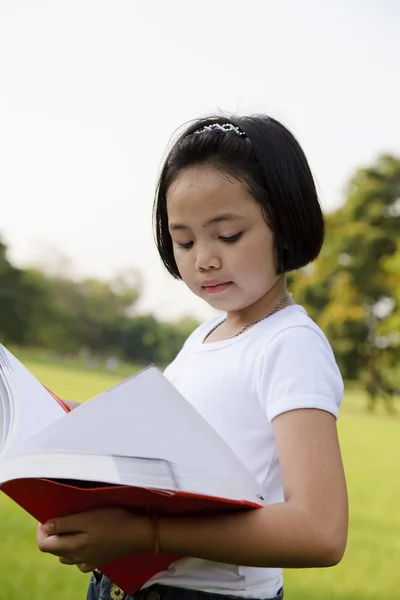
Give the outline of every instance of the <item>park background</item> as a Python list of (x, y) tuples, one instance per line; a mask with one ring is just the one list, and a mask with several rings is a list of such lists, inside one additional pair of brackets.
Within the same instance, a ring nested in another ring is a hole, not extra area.
[[(400, 436), (400, 380), (398, 369), (400, 350), (400, 36), (400, 5), (395, 1), (339, 1), (334, 4), (308, 0), (279, 3), (268, 0), (183, 2), (89, 1), (3, 0), (0, 4), (0, 341), (12, 350), (42, 382), (63, 397), (84, 401), (147, 363), (168, 364), (198, 322), (215, 313), (164, 272), (154, 246), (151, 219), (155, 180), (170, 136), (185, 120), (212, 112), (265, 112), (283, 121), (299, 139), (311, 163), (327, 220), (327, 240), (316, 263), (289, 277), (290, 291), (328, 335), (347, 384), (339, 428), (350, 495), (350, 532), (347, 552), (341, 564), (333, 569), (286, 571), (286, 596), (295, 600), (348, 600), (391, 599), (399, 596), (400, 518), (398, 509)], [(87, 577), (36, 550), (33, 520), (3, 496), (0, 500), (0, 600), (11, 597), (84, 599)]]

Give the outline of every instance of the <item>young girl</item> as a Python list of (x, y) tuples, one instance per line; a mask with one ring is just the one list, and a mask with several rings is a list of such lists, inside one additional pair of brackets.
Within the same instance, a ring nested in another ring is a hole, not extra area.
[[(161, 518), (155, 526), (148, 517), (113, 508), (98, 510), (51, 521), (38, 528), (39, 549), (59, 556), (62, 563), (79, 566), (84, 573), (126, 553), (152, 549), (155, 538), (161, 549), (182, 556), (165, 571), (155, 575), (134, 597), (141, 600), (199, 600), (231, 597), (279, 600), (283, 598), (282, 568), (325, 567), (337, 564), (343, 556), (347, 535), (347, 494), (335, 422), (343, 393), (343, 384), (328, 340), (302, 307), (296, 304), (286, 289), (285, 273), (305, 266), (319, 256), (324, 234), (324, 224), (311, 172), (302, 150), (289, 131), (277, 121), (266, 116), (226, 117), (216, 116), (194, 122), (178, 139), (163, 164), (155, 201), (155, 220), (158, 251), (168, 271), (187, 285), (192, 292), (223, 313), (199, 326), (189, 337), (175, 360), (166, 368), (165, 375), (221, 435), (266, 490), (267, 505), (261, 509), (238, 514), (192, 518)], [(88, 593), (89, 600), (129, 599), (118, 587), (95, 570)]]

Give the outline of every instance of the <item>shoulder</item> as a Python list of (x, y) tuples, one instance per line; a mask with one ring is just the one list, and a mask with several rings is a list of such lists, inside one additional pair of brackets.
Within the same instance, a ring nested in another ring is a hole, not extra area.
[(302, 307), (294, 306), (288, 308), (286, 314), (275, 320), (274, 326), (270, 328), (270, 337), (261, 343), (258, 375), (259, 383), (259, 393), (264, 407), (270, 420), (282, 412), (298, 408), (320, 408), (338, 416), (338, 409), (342, 401), (343, 393), (343, 381), (331, 347), (325, 335), (315, 322), (310, 318)]
[(295, 349), (300, 349), (305, 346), (312, 351), (312, 347), (316, 346), (318, 347), (325, 346), (328, 351), (333, 355), (333, 351), (327, 338), (321, 329), (308, 315), (305, 309), (299, 305), (293, 305), (276, 314), (274, 320), (270, 322), (266, 335), (261, 331), (260, 341), (263, 348), (266, 349), (273, 347), (274, 353), (279, 346), (287, 347), (289, 344)]

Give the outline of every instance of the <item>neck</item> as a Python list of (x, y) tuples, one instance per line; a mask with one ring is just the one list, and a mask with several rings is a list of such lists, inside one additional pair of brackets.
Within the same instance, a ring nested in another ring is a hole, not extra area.
[[(266, 294), (255, 303), (243, 309), (227, 312), (226, 322), (231, 328), (239, 329), (251, 321), (255, 321), (264, 317), (288, 294), (285, 275), (278, 278), (274, 285), (270, 288)], [(293, 300), (290, 299), (279, 308), (277, 312), (290, 305), (294, 304)]]

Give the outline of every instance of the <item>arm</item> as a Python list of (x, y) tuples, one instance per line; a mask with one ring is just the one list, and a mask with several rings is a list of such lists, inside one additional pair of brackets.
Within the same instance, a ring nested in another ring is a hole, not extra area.
[[(344, 553), (347, 535), (347, 494), (337, 435), (335, 418), (327, 412), (313, 409), (299, 409), (278, 415), (273, 422), (285, 494), (284, 502), (244, 513), (223, 516), (192, 518), (160, 518), (160, 549), (172, 553), (222, 562), (259, 567), (322, 567), (337, 564)], [(149, 518), (128, 513), (119, 509), (103, 509), (55, 520), (38, 531), (38, 541), (41, 551), (55, 553), (65, 564), (79, 564), (82, 571), (86, 571), (129, 552), (153, 549), (153, 532)]]
[(300, 409), (281, 414), (273, 422), (284, 487), (285, 501), (262, 509), (234, 515), (195, 519), (166, 518), (160, 520), (160, 548), (184, 556), (190, 556), (234, 564), (263, 567), (322, 567), (337, 564), (342, 558), (346, 545), (348, 521), (347, 494), (334, 417), (327, 412), (311, 409)]

